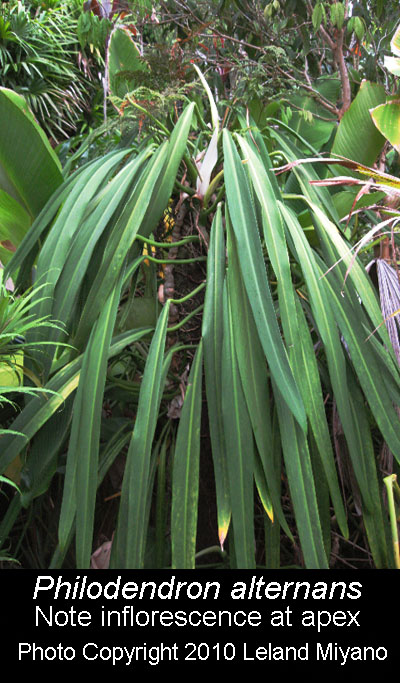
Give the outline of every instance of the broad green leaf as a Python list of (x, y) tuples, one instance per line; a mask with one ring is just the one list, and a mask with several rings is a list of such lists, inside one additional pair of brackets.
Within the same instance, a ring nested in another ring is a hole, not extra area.
[(18, 272), (17, 286), (24, 286), (26, 281), (31, 286), (31, 271), (37, 255), (39, 251), (39, 240), (43, 239), (49, 226), (56, 215), (61, 205), (68, 196), (73, 186), (84, 171), (80, 168), (57, 188), (40, 213), (32, 224), (29, 230), (25, 235), (17, 251), (8, 264), (6, 270), (7, 275)]
[(37, 216), (53, 193), (62, 182), (61, 166), (44, 133), (36, 122), (25, 101), (21, 96), (11, 90), (0, 88), (0, 125), (1, 129), (0, 144), (0, 188), (20, 203), (32, 219)]
[(319, 31), (318, 30), (321, 24), (323, 17), (323, 7), (322, 5), (319, 1), (315, 6), (312, 13), (312, 21), (313, 27), (315, 31)]
[(336, 119), (332, 116), (330, 121), (326, 110), (314, 98), (304, 95), (294, 95), (290, 97), (290, 103), (296, 108), (290, 121), (290, 128), (309, 143), (313, 147), (318, 151), (330, 140), (333, 131), (337, 126)]
[(399, 57), (400, 57), (400, 25), (398, 25), (392, 39), (390, 44), (392, 52)]
[(339, 217), (341, 220), (350, 214), (350, 211), (356, 211), (362, 208), (374, 205), (381, 201), (385, 195), (383, 192), (373, 192), (366, 195), (362, 195), (355, 204), (358, 190), (354, 191), (345, 190), (340, 192), (335, 193), (333, 197), (333, 201)]
[(132, 39), (132, 35), (126, 27), (118, 27), (112, 31), (110, 38), (108, 49), (108, 63), (109, 83), (111, 96), (115, 96), (122, 99), (129, 93), (133, 91), (138, 84), (137, 73), (148, 71), (148, 66), (146, 62), (140, 58), (140, 53), (138, 48)]
[(388, 139), (397, 152), (400, 152), (400, 101), (391, 101), (369, 110), (374, 123), (383, 136)]
[[(350, 107), (343, 116), (340, 122), (332, 149), (331, 154), (345, 157), (369, 166), (373, 165), (385, 142), (384, 138), (371, 121), (369, 110), (386, 101), (386, 94), (383, 86), (367, 81), (363, 81), (357, 94)], [(344, 170), (345, 174), (352, 175), (350, 171)]]
[(384, 58), (384, 65), (386, 69), (396, 76), (400, 76), (400, 60), (398, 57), (386, 56)]
[(193, 361), (181, 414), (176, 441), (173, 464), (172, 491), (171, 532), (172, 556), (172, 569), (195, 569), (195, 564), (198, 506), (199, 476), (200, 441), (202, 386), (202, 343), (200, 342)]
[(4, 266), (12, 257), (13, 251), (22, 241), (31, 224), (31, 218), (24, 208), (15, 199), (0, 188), (0, 242), (9, 242), (8, 249), (8, 259), (2, 254), (1, 260)]

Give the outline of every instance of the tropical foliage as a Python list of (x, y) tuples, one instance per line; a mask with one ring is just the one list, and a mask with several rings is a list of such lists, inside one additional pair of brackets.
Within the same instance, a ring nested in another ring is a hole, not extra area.
[[(386, 13), (377, 2), (367, 17), (367, 3), (276, 2), (258, 7), (258, 3), (167, 3), (160, 6), (113, 7), (104, 16), (89, 2), (89, 19), (78, 19), (80, 49), (97, 48), (104, 75), (100, 96), (105, 97), (104, 122), (91, 136), (74, 138), (56, 155), (22, 99), (8, 89), (0, 89), (0, 120), (4, 132), (11, 108), (19, 118), (16, 138), (0, 133), (1, 210), (6, 218), (1, 256), (13, 294), (3, 291), (0, 333), (11, 385), (0, 390), (7, 400), (0, 439), (0, 473), (20, 488), (6, 489), (10, 500), (0, 525), (0, 545), (28, 566), (195, 568), (211, 561), (222, 567), (393, 567), (398, 565), (396, 514), (400, 452), (400, 348), (397, 325), (400, 298), (396, 228), (399, 218), (396, 142), (391, 133), (398, 116), (391, 62), (384, 71), (382, 24), (393, 22), (390, 3)], [(32, 140), (31, 168), (24, 167), (26, 139)], [(396, 54), (398, 34), (392, 24), (392, 50)], [(161, 56), (169, 54), (170, 83)], [(371, 55), (377, 69), (365, 80)], [(25, 344), (23, 356), (14, 339), (18, 334)], [(101, 46), (100, 23), (107, 29)]]

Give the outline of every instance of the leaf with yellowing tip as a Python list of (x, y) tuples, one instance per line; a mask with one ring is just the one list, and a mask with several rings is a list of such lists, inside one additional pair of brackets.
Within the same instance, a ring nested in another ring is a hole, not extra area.
[(254, 508), (254, 449), (251, 424), (239, 372), (235, 347), (232, 316), (226, 283), (224, 289), (223, 310), (224, 328), (222, 366), (222, 379), (224, 390), (222, 406), (224, 427), (227, 451), (227, 458), (235, 549), (235, 555), (238, 568), (255, 568), (253, 506)]
[(202, 371), (202, 343), (201, 341), (193, 361), (179, 424), (173, 463), (171, 527), (172, 568), (187, 569), (194, 569), (195, 563), (198, 507), (199, 473), (200, 443)]
[[(291, 538), (291, 533), (285, 519), (280, 500), (280, 471), (276, 469), (274, 459), (272, 455), (272, 429), (270, 411), (270, 398), (268, 370), (265, 361), (263, 350), (257, 334), (257, 330), (240, 271), (237, 246), (228, 214), (226, 220), (228, 239), (228, 251), (229, 267), (228, 271), (229, 301), (232, 312), (232, 325), (237, 359), (243, 389), (257, 447), (259, 458), (262, 464), (262, 472), (265, 477), (268, 489), (264, 487), (260, 494), (267, 513), (273, 519), (273, 507), (280, 523), (286, 534)], [(261, 482), (261, 473), (255, 470), (256, 482)]]
[(203, 315), (202, 330), (204, 357), (205, 385), (208, 405), (209, 422), (217, 501), (218, 532), (220, 543), (222, 548), (228, 532), (231, 516), (231, 511), (226, 449), (223, 424), (222, 409), (222, 398), (224, 390), (221, 373), (222, 357), (223, 322), (221, 314), (223, 297), (223, 285), (225, 277), (225, 243), (223, 233), (221, 206), (219, 206), (212, 223), (207, 263), (207, 283)]

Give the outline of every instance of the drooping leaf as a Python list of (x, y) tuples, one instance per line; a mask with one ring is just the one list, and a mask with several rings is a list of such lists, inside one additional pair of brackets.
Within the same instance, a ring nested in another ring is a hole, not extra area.
[(133, 433), (128, 452), (122, 488), (116, 536), (113, 545), (111, 560), (111, 566), (115, 568), (143, 568), (145, 547), (147, 534), (146, 513), (148, 502), (151, 452), (161, 399), (163, 381), (165, 381), (165, 375), (163, 371), (164, 351), (169, 310), (169, 301), (161, 313), (150, 347), (142, 382), (137, 413)]
[(203, 315), (202, 330), (204, 360), (205, 382), (214, 468), (217, 502), (218, 528), (219, 539), (222, 547), (228, 531), (231, 514), (225, 440), (222, 415), (222, 402), (223, 390), (221, 370), (222, 358), (223, 321), (221, 315), (223, 296), (223, 286), (225, 275), (225, 246), (222, 225), (221, 207), (218, 207), (217, 212), (212, 224), (207, 264), (207, 285)]
[(228, 206), (237, 243), (242, 274), (260, 339), (270, 368), (277, 381), (277, 385), (289, 407), (302, 427), (306, 430), (306, 418), (301, 398), (291, 371), (286, 351), (279, 330), (267, 279), (256, 218), (247, 181), (241, 161), (229, 133), (224, 129), (224, 143), (226, 170), (225, 177)]
[(254, 472), (254, 450), (251, 424), (242, 387), (237, 361), (232, 323), (232, 317), (226, 285), (225, 284), (223, 309), (224, 325), (222, 370), (222, 379), (224, 390), (222, 405), (224, 427), (227, 450), (227, 458), (234, 538), (234, 548), (237, 568), (255, 568), (253, 506), (254, 506), (253, 482)]
[(193, 361), (184, 402), (179, 423), (174, 455), (173, 467), (172, 490), (171, 533), (172, 557), (172, 568), (187, 569), (195, 568), (199, 479), (200, 436), (201, 416), (202, 360), (202, 343), (200, 342)]

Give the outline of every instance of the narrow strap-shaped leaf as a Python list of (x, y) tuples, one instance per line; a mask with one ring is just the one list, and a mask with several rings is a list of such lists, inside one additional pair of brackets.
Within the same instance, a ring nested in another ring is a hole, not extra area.
[[(65, 400), (74, 392), (78, 385), (83, 356), (80, 356), (61, 368), (43, 388), (53, 392), (48, 399), (40, 395), (32, 399), (21, 412), (10, 426), (10, 430), (1, 437), (0, 466), (0, 473), (5, 471), (7, 467), (17, 456), (28, 442), (51, 417), (58, 409), (62, 408)], [(125, 347), (147, 335), (152, 329), (144, 328), (134, 331), (130, 331), (113, 338), (109, 351), (109, 358), (121, 352)], [(9, 433), (12, 431), (17, 433)]]
[(350, 357), (358, 378), (375, 419), (389, 447), (400, 463), (400, 423), (385, 382), (381, 381), (380, 364), (380, 359), (371, 343), (366, 341), (365, 329), (361, 324), (356, 306), (360, 308), (359, 302), (351, 301), (350, 292), (344, 298), (340, 296), (340, 276), (333, 271), (324, 279), (332, 301), (333, 312), (349, 349)]
[(76, 521), (76, 563), (78, 568), (89, 568), (92, 545), (95, 503), (98, 480), (98, 464), (100, 437), (101, 416), (109, 350), (120, 298), (121, 281), (104, 307), (91, 336), (84, 355), (79, 385), (75, 401), (69, 448), (67, 458), (67, 469), (69, 454), (73, 452), (73, 456), (76, 460), (76, 500), (77, 504)]
[[(387, 347), (397, 365), (396, 359), (392, 350), (386, 327), (382, 325), (382, 313), (376, 291), (371, 280), (367, 274), (361, 262), (356, 258), (348, 274), (348, 284), (352, 284), (362, 301), (363, 305), (371, 319), (374, 328), (378, 328), (377, 333)], [(352, 258), (349, 247), (336, 227), (325, 215), (324, 213), (314, 202), (307, 200), (309, 205), (312, 210), (315, 217), (315, 225), (322, 247), (324, 254), (324, 259), (330, 269), (339, 259), (343, 259), (342, 265), (338, 264), (337, 270), (347, 268)], [(344, 275), (343, 273), (342, 287), (344, 283)]]
[[(57, 379), (48, 383), (45, 388), (56, 393), (51, 395), (49, 399), (37, 398), (33, 398), (10, 426), (10, 429), (15, 433), (7, 434), (1, 437), (0, 472), (4, 472), (8, 465), (13, 461), (34, 435), (63, 404), (64, 402), (78, 386), (80, 369), (79, 365), (74, 365), (74, 369), (69, 368), (67, 373), (62, 377), (57, 377)], [(15, 432), (19, 432), (22, 435), (16, 435)]]
[(302, 550), (306, 567), (310, 569), (323, 569), (328, 567), (319, 515), (311, 462), (306, 438), (303, 431), (299, 427), (281, 397), (280, 392), (276, 392), (274, 386), (285, 464), (296, 520)]
[(340, 491), (332, 446), (327, 422), (321, 385), (313, 343), (301, 304), (297, 300), (297, 314), (299, 326), (299, 338), (294, 346), (298, 367), (302, 367), (303, 379), (301, 386), (301, 391), (313, 434), (326, 477), (339, 526), (344, 536), (348, 538), (348, 529), (344, 505)]
[[(296, 250), (296, 256), (301, 267), (307, 285), (311, 308), (318, 331), (323, 343), (327, 359), (330, 379), (338, 410), (345, 434), (349, 449), (355, 468), (359, 465), (359, 451), (362, 446), (358, 441), (349, 402), (349, 390), (347, 384), (346, 362), (343, 347), (341, 343), (335, 317), (332, 308), (334, 301), (327, 290), (328, 283), (325, 278), (321, 280), (322, 270), (317, 264), (317, 258), (312, 250), (294, 213), (286, 205), (280, 204), (282, 214)], [(358, 472), (358, 483), (364, 491), (366, 505), (373, 506), (372, 500), (369, 495), (368, 483), (361, 467)]]
[(169, 307), (168, 301), (159, 318), (150, 348), (143, 377), (134, 429), (128, 452), (122, 488), (116, 536), (113, 546), (111, 558), (111, 565), (115, 568), (143, 568), (147, 530), (146, 517), (151, 451), (158, 415), (163, 385), (163, 379), (164, 351), (168, 321)]
[(195, 103), (193, 102), (186, 107), (181, 115), (171, 134), (168, 144), (167, 159), (162, 173), (154, 189), (153, 195), (148, 210), (144, 219), (141, 234), (146, 237), (153, 231), (167, 205), (168, 201), (171, 196), (181, 162), (187, 146), (187, 140), (191, 125)]
[(67, 459), (62, 502), (59, 525), (59, 539), (60, 549), (65, 546), (75, 515), (77, 519), (76, 547), (77, 553), (77, 566), (81, 568), (89, 568), (91, 554), (95, 500), (98, 477), (98, 460), (100, 433), (101, 414), (110, 342), (117, 312), (122, 281), (121, 277), (119, 285), (106, 303), (89, 339), (83, 358), (79, 384), (75, 402)]
[(115, 284), (122, 266), (140, 228), (148, 209), (155, 184), (163, 168), (167, 153), (168, 147), (165, 142), (153, 156), (148, 165), (145, 173), (141, 181), (135, 189), (132, 196), (128, 201), (125, 209), (121, 214), (110, 232), (103, 258), (86, 300), (78, 329), (72, 343), (80, 349), (88, 333), (102, 307), (104, 299), (108, 297)]
[(275, 273), (278, 285), (278, 293), (282, 323), (290, 359), (290, 350), (298, 335), (295, 299), (291, 270), (283, 225), (273, 188), (268, 175), (255, 151), (245, 139), (237, 136), (244, 155), (246, 159), (246, 165), (259, 202), (262, 208), (264, 218), (263, 223), (264, 237), (272, 267)]
[(223, 305), (224, 327), (222, 367), (222, 380), (224, 388), (223, 400), (222, 404), (228, 467), (234, 537), (235, 555), (238, 568), (255, 568), (253, 512), (254, 502), (253, 486), (254, 474), (254, 450), (251, 424), (242, 387), (234, 345), (234, 336), (232, 324), (232, 314), (230, 309), (227, 288), (225, 283)]
[(68, 434), (70, 428), (72, 416), (72, 410), (74, 402), (74, 396), (70, 395), (64, 403), (50, 418), (43, 426), (31, 441), (29, 450), (28, 463), (28, 471), (24, 475), (24, 488), (22, 496), (22, 502), (24, 507), (28, 507), (31, 503), (33, 499), (46, 492), (57, 467), (57, 456)]
[(57, 320), (62, 320), (67, 327), (83, 280), (87, 274), (87, 269), (92, 258), (95, 247), (110, 221), (114, 220), (120, 203), (123, 199), (127, 191), (134, 181), (148, 154), (143, 153), (128, 164), (109, 183), (98, 205), (82, 224), (65, 259), (60, 276), (55, 289), (52, 316)]
[(238, 245), (240, 264), (246, 289), (259, 335), (272, 375), (275, 377), (278, 389), (302, 428), (306, 431), (307, 423), (303, 403), (291, 371), (287, 355), (280, 333), (267, 278), (256, 220), (246, 177), (241, 160), (228, 132), (224, 129), (225, 178), (228, 207)]
[(202, 343), (201, 341), (193, 361), (184, 402), (182, 409), (176, 441), (173, 465), (172, 491), (171, 534), (172, 554), (172, 568), (187, 569), (195, 569), (195, 563), (198, 507), (200, 439), (202, 372)]
[(223, 390), (221, 368), (222, 356), (223, 321), (221, 316), (223, 292), (223, 285), (225, 274), (225, 248), (222, 225), (221, 207), (218, 207), (211, 229), (210, 240), (207, 262), (207, 285), (203, 315), (202, 332), (204, 352), (205, 385), (206, 391), (216, 490), (219, 539), (222, 547), (228, 531), (231, 513), (228, 476), (222, 414), (222, 398)]
[(373, 507), (366, 506), (363, 502), (364, 496), (361, 490), (363, 520), (375, 566), (379, 568), (389, 568), (389, 554), (385, 527), (387, 524), (383, 514), (381, 488), (378, 481), (376, 461), (370, 427), (361, 390), (357, 383), (353, 374), (349, 372), (350, 403), (354, 421), (359, 435), (359, 440), (363, 445), (358, 457), (363, 461), (369, 488), (370, 496), (373, 502)]
[[(232, 322), (237, 360), (243, 389), (257, 447), (268, 486), (274, 510), (282, 526), (290, 538), (291, 534), (282, 510), (280, 498), (280, 472), (276, 472), (274, 460), (271, 456), (272, 442), (272, 431), (270, 409), (269, 377), (264, 355), (257, 333), (256, 327), (244, 285), (239, 265), (236, 240), (230, 229), (229, 218), (227, 215), (226, 220), (229, 235), (228, 248), (229, 268), (228, 272), (229, 298), (232, 315)], [(271, 509), (267, 509), (267, 513), (271, 516)]]
[[(57, 188), (34, 221), (19, 247), (7, 265), (6, 270), (7, 277), (15, 272), (19, 273), (16, 280), (17, 287), (25, 282), (24, 277), (29, 275), (28, 282), (30, 283), (31, 274), (30, 270), (26, 273), (26, 264), (29, 263), (31, 268), (36, 257), (39, 247), (39, 239), (44, 236), (51, 222), (56, 215), (61, 205), (69, 195), (73, 187), (85, 171), (87, 164), (77, 170)], [(102, 163), (104, 159), (97, 160), (98, 164)]]

